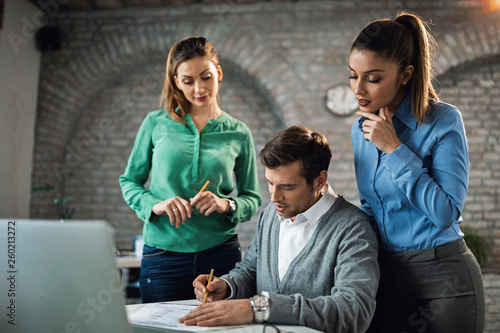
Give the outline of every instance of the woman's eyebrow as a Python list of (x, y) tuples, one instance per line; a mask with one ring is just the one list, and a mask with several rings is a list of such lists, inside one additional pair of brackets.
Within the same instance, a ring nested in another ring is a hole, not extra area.
[[(371, 69), (373, 70), (365, 71), (364, 74), (368, 74), (376, 72), (384, 72), (384, 70), (380, 69)], [(348, 65), (348, 67), (351, 71), (356, 72), (353, 68)]]
[(210, 70), (210, 68), (208, 68), (206, 69), (199, 74), (201, 76), (206, 72)]
[[(183, 74), (182, 76), (181, 74), (181, 78), (192, 78), (192, 76)], [(210, 68), (208, 68), (204, 70), (199, 74), (201, 76), (206, 72), (210, 70)]]

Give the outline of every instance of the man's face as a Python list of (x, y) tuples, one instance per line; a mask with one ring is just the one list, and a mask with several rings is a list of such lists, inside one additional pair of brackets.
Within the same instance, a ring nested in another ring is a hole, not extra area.
[(311, 207), (319, 198), (320, 192), (315, 190), (314, 185), (319, 182), (315, 180), (312, 186), (307, 184), (306, 179), (300, 175), (301, 167), (301, 162), (296, 162), (286, 166), (282, 166), (275, 169), (266, 168), (265, 175), (271, 197), (271, 202), (275, 203), (278, 214), (285, 218), (290, 218), (293, 222), (296, 215), (302, 213)]

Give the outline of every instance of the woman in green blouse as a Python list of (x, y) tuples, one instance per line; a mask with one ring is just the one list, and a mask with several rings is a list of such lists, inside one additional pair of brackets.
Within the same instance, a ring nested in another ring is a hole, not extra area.
[[(194, 298), (192, 282), (198, 275), (209, 272), (212, 267), (219, 276), (228, 272), (242, 258), (235, 227), (240, 222), (249, 220), (261, 204), (260, 189), (257, 176), (255, 150), (252, 136), (248, 126), (222, 111), (218, 103), (219, 86), (223, 76), (216, 51), (204, 37), (190, 37), (177, 42), (170, 50), (167, 61), (165, 82), (162, 94), (163, 110), (150, 112), (140, 127), (124, 173), (119, 179), (125, 201), (144, 223), (143, 231), (144, 243), (140, 283), (141, 295), (143, 303), (187, 299)], [(233, 176), (236, 180), (237, 197), (231, 199), (229, 195), (233, 190)], [(198, 193), (207, 180), (211, 181), (205, 191)], [(150, 177), (149, 189), (143, 187)]]

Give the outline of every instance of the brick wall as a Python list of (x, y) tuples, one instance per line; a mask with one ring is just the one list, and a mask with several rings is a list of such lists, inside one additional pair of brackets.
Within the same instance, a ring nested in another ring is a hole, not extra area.
[(462, 112), (469, 142), (470, 162), (470, 179), (468, 193), (463, 213), (464, 225), (486, 238), (491, 246), (491, 253), (489, 266), (500, 267), (500, 204), (499, 200), (500, 184), (500, 63), (492, 57), (475, 63), (470, 63), (455, 70), (440, 81), (442, 88), (441, 98), (457, 106)]
[[(324, 133), (332, 143), (334, 156), (330, 172), (330, 183), (349, 200), (357, 202), (349, 130), (356, 116), (337, 117), (326, 111), (324, 105), (325, 91), (334, 83), (347, 81), (346, 60), (350, 43), (367, 21), (384, 16), (392, 16), (402, 5), (390, 2), (392, 9), (384, 2), (357, 3), (355, 11), (351, 3), (314, 2), (315, 3), (234, 5), (227, 4), (179, 7), (174, 9), (134, 11), (108, 11), (96, 13), (59, 14), (56, 21), (63, 34), (63, 50), (44, 53), (40, 85), (39, 106), (33, 184), (48, 182), (56, 185), (62, 194), (76, 196), (76, 218), (103, 217), (120, 226), (118, 236), (122, 246), (127, 246), (132, 237), (123, 230), (138, 230), (137, 220), (129, 214), (125, 217), (117, 214), (124, 209), (120, 193), (115, 190), (117, 177), (122, 171), (136, 131), (145, 114), (157, 108), (166, 55), (173, 42), (185, 36), (199, 34), (207, 36), (219, 51), (225, 75), (222, 91), (222, 105), (227, 112), (246, 122), (253, 130), (258, 150), (279, 129), (292, 124), (302, 124)], [(494, 162), (499, 159), (494, 143), (499, 140), (495, 129), (498, 83), (498, 75), (492, 67), (497, 62), (499, 46), (498, 36), (499, 25), (492, 14), (484, 16), (472, 2), (451, 2), (456, 6), (445, 6), (446, 2), (433, 2), (432, 7), (408, 8), (434, 20), (433, 33), (442, 49), (434, 67), (445, 81), (441, 82), (444, 100), (461, 107), (471, 143), (471, 189), (464, 215), (466, 222), (485, 235), (489, 234), (493, 245), (497, 235), (489, 232), (495, 230), (499, 214), (497, 185), (499, 180), (497, 167)], [(46, 204), (46, 194), (33, 197), (31, 216), (49, 216), (54, 213), (54, 207)], [(482, 72), (482, 78), (468, 79), (478, 71)], [(249, 236), (243, 231), (242, 240), (248, 241)], [(482, 184), (491, 186), (488, 193)]]
[(500, 279), (498, 274), (487, 273), (483, 275), (483, 278), (485, 290), (486, 316), (485, 330), (483, 331), (486, 333), (493, 333), (500, 332)]
[[(326, 90), (334, 84), (347, 81), (347, 57), (351, 42), (368, 21), (382, 17), (393, 16), (398, 10), (407, 9), (433, 19), (432, 33), (440, 45), (440, 52), (434, 66), (440, 80), (443, 100), (462, 109), (470, 145), (471, 161), (470, 188), (464, 212), (464, 224), (487, 238), (492, 247), (489, 267), (500, 268), (499, 136), (499, 87), (500, 13), (482, 14), (479, 1), (446, 1), (400, 2), (386, 1), (352, 2), (308, 1), (234, 5), (226, 3), (186, 6), (158, 10), (61, 13), (51, 23), (60, 27), (63, 38), (63, 50), (43, 53), (39, 87), (38, 113), (32, 182), (34, 186), (45, 182), (55, 185), (60, 195), (75, 195), (75, 219), (107, 219), (116, 229), (118, 246), (123, 249), (132, 247), (133, 235), (141, 233), (142, 223), (123, 201), (117, 179), (123, 171), (137, 130), (147, 112), (158, 109), (166, 55), (173, 42), (190, 35), (205, 35), (218, 50), (224, 72), (221, 101), (225, 111), (248, 124), (252, 130), (258, 151), (268, 139), (285, 126), (301, 124), (325, 134), (332, 145), (333, 157), (329, 179), (335, 190), (354, 203), (358, 203), (349, 130), (356, 116), (338, 117), (327, 111), (324, 104)], [(48, 193), (32, 196), (31, 217), (52, 218), (57, 213)], [(243, 247), (248, 246), (255, 224), (256, 217), (237, 227)], [(261, 183), (264, 202), (268, 202), (267, 186), (262, 176)], [(489, 316), (490, 328), (500, 321), (493, 313)], [(492, 293), (492, 299), (498, 299), (498, 291)], [(493, 277), (488, 289), (496, 285)]]

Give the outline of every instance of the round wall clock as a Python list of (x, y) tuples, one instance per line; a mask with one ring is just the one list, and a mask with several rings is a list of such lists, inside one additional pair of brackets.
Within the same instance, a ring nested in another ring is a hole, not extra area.
[(325, 100), (325, 105), (327, 110), (338, 116), (348, 116), (352, 114), (359, 108), (357, 100), (349, 84), (347, 83), (337, 83), (328, 89), (326, 93)]

